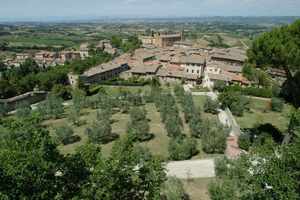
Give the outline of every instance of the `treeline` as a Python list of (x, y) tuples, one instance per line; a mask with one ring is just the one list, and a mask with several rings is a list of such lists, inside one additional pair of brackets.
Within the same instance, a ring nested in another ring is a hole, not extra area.
[(110, 54), (103, 51), (96, 51), (89, 57), (84, 59), (80, 59), (69, 62), (71, 63), (66, 63), (66, 67), (67, 65), (71, 70), (73, 72), (76, 74), (81, 74), (85, 71), (92, 67), (99, 65), (103, 63), (106, 63), (113, 59), (113, 56)]
[[(225, 199), (274, 199), (279, 200), (283, 199), (296, 200), (300, 198), (299, 188), (300, 172), (299, 168), (300, 152), (300, 113), (299, 109), (300, 103), (300, 83), (299, 79), (300, 71), (299, 65), (300, 57), (300, 20), (299, 20), (290, 25), (274, 29), (256, 38), (248, 52), (249, 63), (252, 67), (256, 67), (265, 70), (272, 68), (284, 70), (287, 76), (287, 80), (282, 87), (281, 94), (284, 98), (297, 108), (290, 113), (290, 121), (286, 133), (283, 134), (271, 125), (267, 124), (244, 131), (241, 136), (239, 142), (239, 146), (248, 152), (236, 160), (231, 160), (223, 159), (216, 163), (216, 169), (218, 180), (209, 186), (210, 195), (212, 200)], [(243, 100), (238, 98), (236, 94), (242, 92), (226, 91), (219, 98), (223, 105), (227, 105), (232, 107), (239, 111)], [(272, 98), (272, 110), (279, 111), (282, 109), (282, 103), (278, 99)], [(247, 66), (247, 74), (255, 78), (256, 74)]]
[(124, 52), (132, 52), (136, 49), (140, 48), (142, 44), (140, 40), (136, 37), (138, 36), (131, 36), (124, 40), (120, 37), (115, 35), (116, 36), (112, 36), (111, 40), (112, 46), (121, 50)]
[[(0, 143), (0, 167), (1, 171), (0, 176), (0, 199), (101, 199), (105, 200), (118, 199), (126, 199), (145, 200), (160, 199), (164, 193), (161, 188), (166, 179), (163, 165), (160, 159), (150, 154), (148, 150), (134, 144), (132, 140), (125, 138), (116, 142), (113, 146), (111, 154), (107, 157), (103, 156), (100, 146), (90, 143), (84, 145), (77, 149), (75, 153), (71, 155), (64, 155), (60, 153), (57, 148), (57, 144), (51, 138), (48, 131), (41, 126), (39, 117), (28, 115), (26, 117), (7, 120), (0, 119), (1, 138)], [(69, 130), (67, 134), (72, 134)]]
[(254, 40), (252, 45), (248, 52), (248, 62), (254, 66), (260, 68), (264, 69), (273, 68), (281, 69), (285, 71), (287, 76), (287, 80), (284, 84), (282, 90), (282, 94), (286, 99), (297, 107), (300, 107), (300, 70), (299, 66), (300, 58), (300, 20), (296, 20), (293, 24), (274, 29), (261, 35)]
[(201, 139), (203, 151), (210, 154), (217, 153), (224, 153), (226, 146), (226, 139), (228, 134), (228, 130), (216, 121), (203, 118), (201, 115), (201, 110), (195, 106), (193, 98), (191, 94), (185, 92), (182, 86), (177, 85), (174, 89), (174, 92), (178, 100), (181, 105), (184, 115), (185, 121), (189, 126), (192, 137), (196, 138)]
[(0, 82), (0, 98), (7, 98), (22, 94), (26, 92), (31, 91), (36, 87), (41, 90), (49, 91), (56, 85), (67, 85), (68, 81), (67, 74), (71, 71), (79, 74), (90, 68), (95, 66), (109, 61), (112, 59), (112, 55), (109, 54), (102, 51), (95, 53), (91, 56), (83, 60), (75, 60), (62, 66), (50, 67), (46, 69), (41, 68), (34, 60), (30, 59), (26, 59), (25, 62), (20, 65), (20, 67), (15, 67), (10, 69), (6, 69), (2, 71), (2, 76)]
[(249, 131), (255, 131), (256, 132), (244, 133), (241, 137), (240, 146), (248, 151), (248, 153), (243, 155), (237, 160), (220, 159), (216, 164), (217, 181), (210, 185), (209, 189), (211, 198), (213, 200), (224, 199), (222, 200), (241, 199), (274, 199), (279, 200), (283, 199), (296, 200), (300, 198), (299, 168), (300, 152), (299, 145), (300, 147), (300, 112), (299, 110), (291, 114), (290, 122), (288, 131), (292, 135), (292, 139), (287, 144), (284, 139), (282, 144), (282, 135), (276, 133), (276, 130), (264, 127), (259, 134), (256, 129)]
[(54, 85), (59, 84), (63, 85), (67, 84), (67, 74), (69, 70), (66, 66), (58, 66), (54, 68), (44, 69), (40, 68), (33, 60), (27, 59), (24, 63), (19, 66), (21, 67), (16, 67), (11, 69), (7, 69), (2, 72), (2, 76), (0, 82), (0, 98), (8, 98), (25, 93), (26, 92), (31, 91), (36, 87), (41, 90), (50, 91)]
[(230, 91), (234, 92), (238, 92), (244, 95), (251, 96), (261, 97), (266, 98), (272, 98), (273, 96), (277, 96), (279, 92), (279, 88), (275, 87), (277, 86), (269, 87), (262, 87), (260, 88), (251, 86), (247, 87), (242, 87), (238, 85), (230, 85), (226, 86), (225, 83), (223, 86), (219, 86), (217, 85), (213, 88), (220, 92), (226, 92)]

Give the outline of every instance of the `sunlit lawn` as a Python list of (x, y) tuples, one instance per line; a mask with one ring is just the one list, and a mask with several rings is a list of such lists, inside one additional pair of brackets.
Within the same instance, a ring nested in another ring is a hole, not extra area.
[(186, 180), (181, 181), (183, 182), (185, 191), (188, 193), (191, 200), (208, 200), (210, 199), (209, 194), (208, 187), (211, 182), (215, 180), (214, 178), (200, 178), (196, 179)]
[(250, 110), (249, 112), (245, 112), (243, 117), (236, 117), (236, 119), (241, 128), (252, 128), (257, 125), (262, 124), (270, 123), (271, 124), (277, 128), (282, 131), (284, 131), (287, 129), (289, 121), (289, 114), (291, 110), (291, 106), (285, 104), (282, 112), (275, 112), (271, 111), (270, 106), (270, 102), (265, 100), (251, 99), (250, 104)]
[[(164, 125), (161, 121), (160, 114), (153, 103), (149, 103), (145, 105), (147, 112), (147, 117), (149, 121), (150, 129), (150, 133), (154, 134), (155, 137), (150, 141), (141, 143), (141, 145), (147, 147), (153, 154), (162, 156), (164, 158), (168, 158), (168, 144), (170, 139), (167, 135)], [(60, 145), (59, 148), (64, 154), (74, 153), (75, 149), (80, 146), (88, 142), (87, 134), (86, 136), (85, 132), (86, 128), (90, 127), (96, 119), (96, 110), (90, 109), (86, 109), (82, 110), (81, 117), (82, 125), (78, 127), (75, 126), (70, 123), (67, 118), (68, 108), (66, 108), (66, 112), (62, 119), (54, 120), (48, 120), (43, 123), (50, 131), (51, 135), (55, 136), (55, 128), (66, 124), (70, 125), (73, 129), (76, 136), (77, 134), (82, 139), (78, 142), (64, 146)], [(118, 112), (113, 115), (112, 120), (112, 132), (116, 133), (121, 137), (125, 135), (127, 129), (127, 125), (130, 119), (129, 114), (125, 114)], [(192, 159), (197, 159), (211, 157), (216, 155), (207, 155), (202, 151), (201, 144), (201, 140), (198, 140), (198, 144), (199, 154), (193, 157)], [(197, 108), (198, 109), (203, 110), (202, 107), (206, 97), (198, 96), (193, 98)], [(108, 155), (110, 152), (112, 147), (115, 142), (112, 142), (101, 146), (104, 155)], [(183, 112), (179, 112), (183, 122), (183, 130), (182, 130), (184, 134), (190, 135), (189, 125), (184, 122), (184, 117)], [(119, 87), (104, 86), (106, 90), (109, 94), (115, 94), (119, 91)], [(140, 90), (144, 91), (149, 89), (149, 87), (127, 87), (133, 92), (139, 92)], [(217, 120), (217, 115), (203, 113), (202, 115), (206, 118), (214, 119)]]

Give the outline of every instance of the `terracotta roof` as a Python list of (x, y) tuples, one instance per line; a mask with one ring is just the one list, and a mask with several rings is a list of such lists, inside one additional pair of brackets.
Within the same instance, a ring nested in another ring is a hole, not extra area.
[(190, 80), (197, 80), (198, 78), (198, 76), (193, 74), (189, 74), (182, 71), (176, 70), (169, 70), (166, 68), (160, 68), (157, 73), (157, 75), (163, 77), (167, 77), (182, 78)]
[(171, 63), (190, 64), (199, 64), (203, 65), (205, 62), (205, 58), (201, 56), (174, 56), (173, 58), (172, 56)]
[(231, 81), (231, 78), (223, 74), (219, 74), (207, 73), (207, 75), (209, 78), (210, 79), (215, 80), (219, 80), (229, 82)]
[(123, 55), (116, 58), (112, 61), (104, 64), (99, 65), (95, 67), (91, 68), (83, 73), (83, 76), (87, 76), (87, 77), (102, 73), (116, 69), (123, 65), (128, 64), (128, 58), (130, 57), (129, 54), (123, 54)]
[(212, 62), (208, 62), (207, 65), (209, 67), (211, 67), (220, 68), (222, 71), (235, 72), (241, 73), (242, 71), (242, 66), (237, 66), (226, 64), (222, 62), (214, 61), (210, 61)]
[(141, 74), (145, 74), (150, 73), (155, 74), (161, 65), (155, 64), (151, 65), (141, 65), (137, 67), (132, 68), (129, 72), (134, 73)]

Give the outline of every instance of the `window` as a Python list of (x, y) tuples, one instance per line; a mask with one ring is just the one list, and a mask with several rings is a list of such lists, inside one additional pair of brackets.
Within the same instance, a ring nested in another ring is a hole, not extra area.
[(197, 74), (199, 74), (199, 70), (197, 70)]
[(192, 70), (192, 73), (194, 73), (194, 70)]
[(187, 71), (188, 72), (189, 72), (188, 68)]

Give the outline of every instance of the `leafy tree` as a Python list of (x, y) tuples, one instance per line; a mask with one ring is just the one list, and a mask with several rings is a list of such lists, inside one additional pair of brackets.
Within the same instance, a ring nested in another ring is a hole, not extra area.
[(224, 179), (222, 183), (215, 182), (209, 185), (209, 190), (210, 196), (212, 200), (237, 200), (241, 198), (238, 198), (236, 193), (235, 186), (234, 188), (230, 181), (226, 179), (225, 181)]
[(185, 160), (190, 159), (190, 158), (198, 153), (197, 146), (197, 142), (196, 140), (191, 138), (187, 138), (177, 137), (178, 138), (173, 138), (170, 140), (168, 149), (169, 151), (169, 158), (172, 160)]
[(112, 134), (112, 130), (109, 118), (105, 120), (97, 121), (93, 123), (91, 127), (86, 129), (85, 132), (87, 135), (89, 139), (89, 142), (96, 144), (105, 144), (110, 142), (114, 140), (119, 136), (113, 133)]
[(6, 41), (1, 41), (0, 44), (0, 50), (2, 51), (6, 51), (8, 48), (9, 43)]
[(116, 48), (121, 48), (122, 44), (122, 39), (119, 37), (115, 35), (113, 37), (112, 35), (111, 42), (112, 46)]
[(152, 78), (150, 83), (151, 87), (160, 87), (161, 85), (160, 81), (159, 81), (158, 77), (154, 77)]
[(130, 121), (128, 124), (128, 131), (129, 137), (130, 137), (135, 141), (146, 141), (152, 138), (153, 136), (153, 135), (149, 133), (150, 128), (149, 125), (148, 120), (146, 117), (146, 111), (145, 109), (141, 109), (138, 107), (134, 107), (136, 108), (132, 108), (130, 112)]
[(290, 120), (288, 128), (288, 134), (286, 134), (285, 139), (284, 137), (283, 143), (287, 144), (293, 141), (295, 137), (296, 132), (300, 130), (298, 130), (300, 126), (300, 111), (298, 110), (293, 112), (292, 113), (290, 117)]
[(216, 122), (209, 122), (211, 123), (207, 123), (209, 127), (208, 130), (203, 133), (201, 138), (203, 150), (207, 153), (224, 153), (226, 146), (226, 140), (228, 132), (227, 130)]
[(271, 100), (271, 108), (272, 110), (277, 112), (281, 112), (284, 106), (284, 103), (281, 99), (273, 97)]
[(208, 97), (209, 98), (206, 98), (204, 105), (204, 111), (208, 113), (217, 114), (218, 114), (218, 109), (219, 105), (218, 101), (212, 100), (212, 99)]
[(80, 199), (94, 199), (109, 200), (114, 199), (133, 200), (131, 199), (140, 200), (153, 200), (160, 199), (161, 187), (162, 184), (165, 180), (165, 172), (161, 161), (149, 153), (145, 155), (144, 151), (135, 148), (133, 141), (126, 138), (115, 143), (113, 146), (111, 155), (107, 158), (102, 158), (98, 157), (96, 164), (93, 168), (88, 184), (84, 185), (83, 188)]
[(31, 112), (31, 108), (30, 104), (26, 102), (21, 102), (23, 103), (19, 103), (16, 107), (16, 116), (20, 118), (25, 118), (29, 116)]
[(163, 185), (163, 187), (162, 196), (164, 200), (182, 200), (187, 199), (186, 196), (185, 191), (183, 185), (183, 184), (180, 179), (178, 179), (174, 177), (170, 177)]
[(66, 86), (61, 84), (55, 84), (52, 89), (51, 92), (54, 95), (64, 99), (64, 100), (68, 100), (72, 98), (71, 89), (71, 87), (70, 86)]
[(110, 122), (110, 120), (112, 116), (112, 111), (110, 107), (108, 107), (104, 109), (99, 109), (97, 112), (96, 119), (99, 121), (106, 121), (106, 120)]
[(47, 131), (39, 126), (28, 118), (24, 119), (21, 121), (13, 121), (10, 123), (5, 124), (9, 132), (10, 133), (1, 138), (0, 143), (0, 188), (2, 197), (6, 197), (8, 199), (55, 199), (57, 195), (62, 193), (60, 181), (60, 177), (54, 176), (61, 166), (62, 157), (57, 150), (55, 145), (52, 141)]
[(47, 96), (47, 97), (46, 101), (42, 103), (38, 106), (38, 113), (40, 113), (43, 118), (46, 119), (52, 118), (55, 119), (59, 118), (64, 112), (63, 100), (60, 98), (51, 93)]
[(68, 114), (68, 119), (71, 123), (72, 122), (73, 125), (80, 126), (81, 122), (80, 121), (80, 110), (76, 109), (73, 105), (70, 109), (69, 113)]
[(201, 117), (200, 112), (195, 111), (191, 118), (191, 119), (189, 123), (190, 130), (193, 137), (200, 138), (202, 134), (203, 121)]
[(219, 101), (221, 102), (221, 106), (223, 109), (227, 107), (229, 107), (234, 115), (241, 116), (243, 116), (244, 110), (247, 109), (248, 109), (249, 101), (246, 97), (242, 96), (241, 93), (232, 91), (223, 91), (219, 96)]
[(216, 80), (213, 87), (215, 87), (213, 89), (220, 92), (224, 91), (224, 90), (226, 86), (226, 82), (225, 82), (221, 80)]
[(65, 145), (70, 143), (72, 137), (73, 137), (74, 133), (73, 129), (70, 126), (64, 125), (65, 126), (61, 126), (55, 129), (55, 132), (58, 139), (61, 143)]
[(274, 199), (278, 200), (293, 199), (299, 199), (300, 195), (299, 188), (300, 184), (299, 183), (300, 174), (299, 155), (300, 133), (299, 124), (297, 118), (297, 113), (293, 113), (291, 119), (291, 130), (294, 139), (288, 141), (290, 143), (277, 144), (272, 140), (268, 139), (263, 143), (251, 149), (248, 154), (241, 156), (239, 159), (230, 161), (226, 160), (221, 162), (222, 166), (217, 166), (219, 172), (218, 176), (222, 177), (223, 182), (214, 183), (213, 189), (210, 189), (210, 194), (212, 199)]
[(256, 38), (248, 52), (249, 62), (255, 66), (263, 69), (268, 68), (274, 68), (281, 69), (285, 71), (287, 76), (287, 80), (284, 88), (286, 95), (285, 94), (286, 99), (293, 103), (294, 106), (299, 107), (300, 105), (300, 83), (298, 78), (297, 80), (297, 73), (299, 72), (299, 68), (298, 64), (300, 60), (300, 48), (299, 37), (300, 33), (299, 29), (300, 25), (300, 20), (297, 20), (292, 24), (288, 26), (284, 26), (279, 28), (275, 28), (271, 31), (263, 34)]
[(165, 122), (165, 126), (169, 137), (178, 137), (182, 135), (182, 129), (181, 125), (182, 123), (180, 117), (176, 115), (172, 115), (172, 116), (170, 115)]
[(73, 104), (71, 108), (68, 116), (69, 119), (74, 125), (79, 126), (80, 124), (80, 115), (82, 107), (85, 105), (85, 94), (82, 90), (76, 89), (75, 89), (72, 94), (72, 100)]
[(185, 94), (184, 88), (180, 85), (175, 85), (174, 90), (174, 92), (177, 99), (178, 97), (179, 102), (182, 103), (183, 103), (183, 99)]
[(242, 72), (245, 77), (249, 80), (255, 82), (257, 82), (257, 71), (253, 65), (246, 63), (243, 67)]

